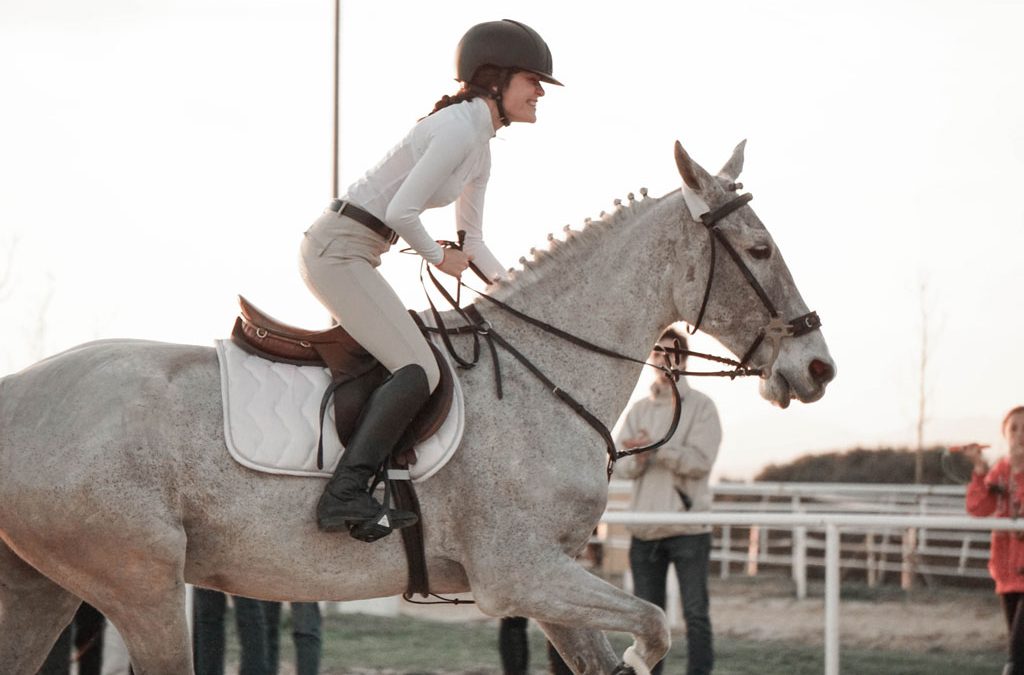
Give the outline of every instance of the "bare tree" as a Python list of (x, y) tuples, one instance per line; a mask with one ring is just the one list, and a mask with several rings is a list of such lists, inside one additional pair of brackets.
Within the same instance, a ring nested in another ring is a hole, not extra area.
[(919, 283), (919, 300), (920, 320), (918, 378), (918, 403), (916, 427), (915, 483), (922, 483), (924, 472), (924, 440), (925, 430), (928, 419), (928, 397), (929, 393), (928, 370), (934, 336), (934, 317), (932, 313), (928, 290), (929, 286), (927, 277), (922, 277)]
[(10, 297), (13, 287), (13, 272), (15, 253), (17, 249), (20, 237), (15, 236), (12, 240), (6, 256), (6, 263), (0, 271), (0, 302), (4, 301)]
[(928, 358), (928, 309), (925, 295), (927, 286), (926, 282), (922, 280), (919, 287), (920, 301), (920, 336), (918, 405), (916, 431), (915, 476), (914, 483), (919, 484), (923, 482), (924, 432), (926, 420), (927, 404), (927, 392), (926, 381)]
[[(47, 355), (47, 335), (48, 331), (47, 320), (49, 309), (55, 293), (55, 281), (52, 272), (46, 272), (44, 283), (37, 287), (41, 289), (41, 296), (37, 304), (30, 306), (31, 317), (20, 318), (15, 324), (20, 328), (20, 336), (16, 338), (9, 334), (4, 336), (6, 349), (4, 353), (4, 361), (0, 366), (0, 374), (9, 369), (14, 359), (13, 354), (17, 352), (20, 344), (25, 347), (23, 354), (28, 356), (31, 360), (38, 360)], [(6, 251), (0, 251), (0, 255), (6, 262), (0, 270), (0, 303), (4, 303), (12, 298), (16, 287), (14, 264), (21, 239), (20, 235), (14, 235)]]
[(49, 307), (54, 295), (55, 285), (52, 273), (47, 272), (46, 277), (46, 285), (38, 305), (33, 332), (30, 342), (33, 361), (41, 359), (49, 353), (46, 347), (47, 327), (47, 318)]

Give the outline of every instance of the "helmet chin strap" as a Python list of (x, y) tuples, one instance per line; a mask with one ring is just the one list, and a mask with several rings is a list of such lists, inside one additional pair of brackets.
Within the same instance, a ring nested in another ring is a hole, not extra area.
[(492, 97), (496, 103), (500, 121), (506, 127), (510, 126), (511, 122), (506, 113), (503, 104), (503, 98), (501, 94), (498, 94)]

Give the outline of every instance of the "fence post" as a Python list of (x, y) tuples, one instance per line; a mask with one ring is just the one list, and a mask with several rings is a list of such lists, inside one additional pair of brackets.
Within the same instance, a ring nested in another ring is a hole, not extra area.
[(961, 576), (965, 573), (967, 566), (968, 556), (970, 548), (969, 532), (964, 537), (961, 547), (961, 550), (958, 563), (958, 572)]
[[(927, 542), (928, 532), (926, 528), (920, 528), (917, 538), (917, 545), (919, 548), (923, 548), (927, 547)], [(927, 500), (927, 495), (922, 497), (919, 506), (919, 513), (923, 516), (927, 516), (929, 511)]]
[(720, 578), (725, 579), (729, 578), (731, 557), (731, 525), (723, 525), (721, 530), (722, 552), (720, 571)]
[[(807, 528), (803, 526), (793, 527), (792, 546), (792, 577), (795, 583), (797, 599), (804, 600), (807, 594)], [(794, 513), (803, 513), (799, 495), (792, 497), (792, 506)]]
[(806, 599), (807, 595), (807, 528), (803, 526), (794, 527), (793, 540), (793, 576), (796, 587), (796, 597), (801, 600)]
[(901, 587), (904, 590), (908, 590), (913, 589), (916, 573), (917, 528), (907, 528), (904, 534), (902, 544)]
[(827, 523), (826, 528), (825, 632), (825, 675), (839, 675), (840, 671), (839, 646), (839, 606), (840, 596), (839, 579), (840, 539), (838, 527), (833, 523)]
[(756, 576), (758, 572), (758, 557), (760, 534), (760, 526), (751, 526), (749, 530), (749, 539), (747, 557), (747, 565), (746, 572), (748, 576)]
[(869, 588), (873, 588), (877, 587), (879, 582), (878, 575), (878, 557), (875, 545), (875, 531), (868, 529), (865, 535), (866, 567), (867, 584)]

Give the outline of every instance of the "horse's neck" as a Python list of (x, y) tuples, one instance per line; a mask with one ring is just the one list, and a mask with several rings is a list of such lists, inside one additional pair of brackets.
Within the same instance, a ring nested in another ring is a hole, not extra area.
[[(537, 254), (497, 296), (524, 312), (593, 343), (643, 361), (662, 329), (677, 318), (671, 298), (671, 274), (678, 274), (674, 241), (678, 236), (678, 214), (673, 196), (636, 206), (592, 224), (565, 242), (556, 243), (553, 251)], [(628, 398), (640, 374), (640, 365), (595, 355), (536, 330), (523, 330), (512, 320), (502, 316), (505, 329), (514, 330), (528, 343), (523, 351), (542, 356), (554, 382), (575, 387), (593, 388), (594, 377), (598, 376), (609, 397), (593, 402), (611, 422)]]

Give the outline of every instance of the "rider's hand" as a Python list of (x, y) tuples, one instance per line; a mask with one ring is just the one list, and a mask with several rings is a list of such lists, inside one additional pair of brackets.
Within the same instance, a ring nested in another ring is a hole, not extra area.
[(469, 264), (473, 257), (458, 249), (452, 248), (446, 248), (444, 251), (444, 258), (436, 267), (441, 271), (451, 276), (458, 278), (468, 268)]
[(964, 457), (972, 462), (974, 472), (980, 474), (988, 473), (988, 466), (982, 455), (982, 451), (989, 446), (976, 443), (971, 443), (963, 446), (956, 446), (950, 447), (950, 451), (962, 453)]

